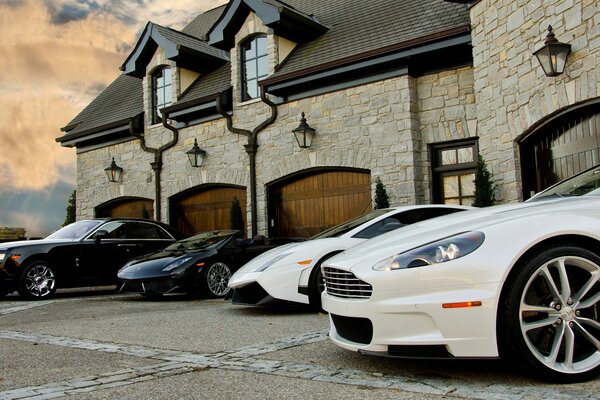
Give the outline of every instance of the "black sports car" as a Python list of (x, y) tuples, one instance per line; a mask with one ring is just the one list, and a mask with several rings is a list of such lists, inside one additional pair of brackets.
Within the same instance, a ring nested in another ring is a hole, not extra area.
[(125, 263), (135, 257), (159, 250), (184, 237), (170, 226), (159, 222), (139, 219), (94, 219), (75, 222), (40, 240), (18, 241), (0, 244), (0, 298), (16, 290), (21, 296), (33, 299), (46, 299), (53, 295), (57, 288), (78, 287), (118, 283), (117, 272)]
[(217, 230), (202, 233), (177, 242), (158, 252), (137, 258), (129, 262), (118, 272), (118, 276), (122, 283), (121, 292), (128, 292), (139, 293), (147, 297), (153, 297), (168, 293), (195, 293), (199, 292), (210, 297), (225, 297), (229, 290), (228, 284), (231, 274), (247, 262), (258, 255), (279, 245), (292, 241), (294, 239), (282, 239), (268, 240), (263, 237), (259, 237), (252, 239), (244, 239), (242, 231), (232, 230)]

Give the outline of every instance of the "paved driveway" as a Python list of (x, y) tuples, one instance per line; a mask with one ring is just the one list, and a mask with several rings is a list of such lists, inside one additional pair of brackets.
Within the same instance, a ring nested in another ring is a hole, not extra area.
[(433, 399), (464, 398), (497, 399), (583, 399), (600, 397), (600, 379), (582, 384), (557, 386), (535, 381), (514, 374), (510, 368), (497, 361), (416, 361), (365, 357), (336, 347), (327, 339), (328, 317), (300, 308), (263, 309), (234, 306), (222, 300), (190, 299), (177, 296), (151, 301), (132, 295), (120, 295), (100, 291), (88, 292), (74, 291), (60, 294), (57, 299), (32, 303), (12, 296), (0, 300), (0, 400), (68, 398), (95, 399)]

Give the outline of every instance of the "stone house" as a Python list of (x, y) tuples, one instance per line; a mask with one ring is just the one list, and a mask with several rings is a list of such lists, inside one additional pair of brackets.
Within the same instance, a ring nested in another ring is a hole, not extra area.
[[(66, 126), (57, 141), (77, 150), (77, 218), (115, 215), (150, 216), (169, 223), (187, 233), (230, 227), (229, 214), (234, 197), (240, 200), (249, 235), (306, 236), (370, 210), (377, 177), (384, 183), (392, 205), (432, 203), (471, 203), (474, 191), (473, 180), (478, 154), (483, 156), (497, 184), (497, 199), (502, 203), (527, 199), (533, 193), (599, 162), (600, 134), (600, 6), (593, 0), (486, 0), (474, 1), (414, 0), (361, 2), (357, 0), (235, 0), (198, 16), (181, 32), (149, 22), (121, 68), (123, 73)], [(543, 46), (549, 24), (559, 41), (572, 45), (563, 74), (547, 78), (533, 53)], [(315, 133), (309, 147), (295, 137), (303, 117)], [(202, 165), (195, 168), (187, 158), (195, 143), (205, 152)], [(108, 182), (105, 170), (113, 159), (123, 172), (116, 182)]]

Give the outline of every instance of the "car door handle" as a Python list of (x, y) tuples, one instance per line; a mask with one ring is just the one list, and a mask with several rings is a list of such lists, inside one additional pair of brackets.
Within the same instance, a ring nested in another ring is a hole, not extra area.
[(125, 244), (121, 243), (123, 244), (118, 244), (118, 247), (142, 247), (142, 245), (140, 244)]

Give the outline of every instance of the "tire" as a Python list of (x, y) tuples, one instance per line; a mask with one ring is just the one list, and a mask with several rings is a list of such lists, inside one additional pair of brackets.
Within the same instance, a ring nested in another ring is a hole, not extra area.
[(229, 266), (222, 262), (218, 261), (213, 263), (202, 271), (201, 280), (201, 286), (202, 292), (213, 298), (222, 298), (226, 296), (230, 289), (228, 284), (232, 274)]
[(27, 266), (19, 278), (18, 291), (22, 297), (34, 300), (41, 300), (49, 298), (53, 296), (57, 289), (55, 269), (44, 261), (38, 261)]
[(552, 382), (577, 382), (592, 379), (600, 374), (600, 279), (600, 257), (588, 250), (573, 244), (560, 244), (544, 248), (521, 262), (515, 267), (518, 272), (510, 277), (504, 285), (507, 289), (500, 304), (499, 315), (497, 326), (502, 356), (508, 355), (510, 364), (522, 366), (526, 372), (533, 373), (539, 378)]
[(0, 299), (6, 297), (8, 294), (12, 292), (12, 291), (7, 288), (0, 286)]
[(321, 269), (321, 264), (338, 253), (333, 253), (327, 255), (320, 260), (318, 262), (313, 269), (310, 276), (309, 281), (308, 294), (310, 307), (317, 311), (322, 311), (321, 296), (322, 293), (325, 289), (325, 285)]

